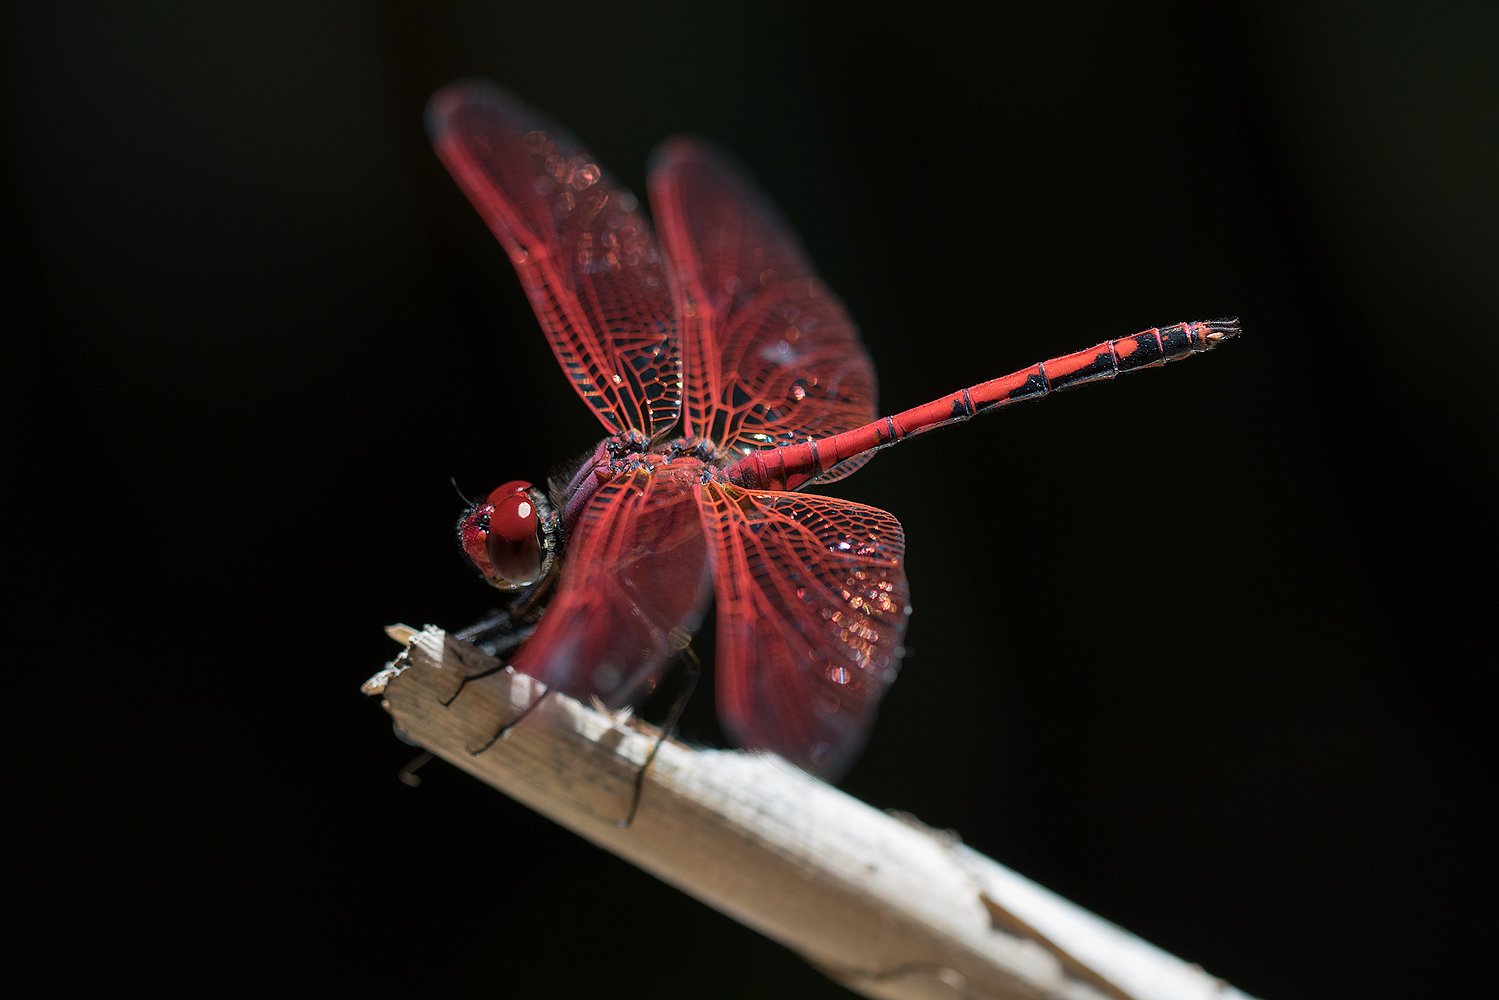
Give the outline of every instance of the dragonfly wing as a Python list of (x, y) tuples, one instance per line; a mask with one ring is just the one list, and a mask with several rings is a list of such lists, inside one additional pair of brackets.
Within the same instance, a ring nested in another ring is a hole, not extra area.
[(689, 435), (708, 439), (740, 456), (756, 450), (825, 436), (867, 424), (876, 418), (877, 383), (874, 368), (842, 303), (818, 277), (793, 231), (778, 210), (728, 154), (699, 139), (673, 138), (655, 152), (649, 182), (652, 205), (669, 261), (686, 379), (686, 421)]
[(508, 252), (556, 356), (574, 388), (613, 435), (632, 428), (651, 438), (675, 425), (680, 411), (681, 374), (668, 281), (654, 237), (632, 194), (616, 182), (570, 134), (507, 92), (483, 82), (462, 82), (445, 88), (433, 96), (427, 111), (428, 129), (437, 153)]
[(702, 620), (711, 590), (708, 557), (695, 494), (701, 471), (664, 467), (653, 474), (642, 469), (604, 483), (587, 506), (571, 536), (568, 557), (558, 589), (534, 633), (511, 662), (516, 669), (581, 700), (596, 695), (611, 709), (634, 703), (654, 688), (667, 657), (685, 645)]
[(741, 746), (772, 750), (806, 770), (835, 780), (850, 766), (862, 748), (880, 698), (896, 676), (909, 612), (909, 593), (903, 567), (904, 539), (899, 521), (884, 511), (836, 498), (806, 494), (744, 490), (727, 484), (711, 483), (699, 488), (705, 533), (709, 538), (717, 601), (717, 711), (722, 724)]

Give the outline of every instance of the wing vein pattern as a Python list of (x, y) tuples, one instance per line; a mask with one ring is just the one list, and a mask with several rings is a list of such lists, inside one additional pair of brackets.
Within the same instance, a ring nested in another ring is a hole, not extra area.
[(688, 435), (709, 440), (735, 458), (756, 450), (805, 441), (861, 426), (875, 419), (877, 386), (873, 366), (842, 303), (815, 273), (802, 246), (775, 207), (728, 154), (700, 139), (669, 139), (655, 154), (649, 182), (653, 207), (667, 255), (681, 337), (686, 386), (685, 413)]
[(439, 155), (507, 251), (555, 355), (573, 387), (612, 435), (633, 429), (650, 438), (666, 432), (678, 421), (681, 397), (681, 368), (669, 282), (656, 240), (633, 195), (604, 170), (576, 138), (505, 91), (488, 84), (459, 83), (440, 91), (428, 107), (428, 127)]
[(717, 597), (717, 710), (726, 729), (741, 746), (771, 749), (807, 770), (835, 779), (860, 752), (881, 696), (896, 677), (909, 612), (909, 590), (903, 567), (904, 539), (900, 523), (885, 511), (833, 497), (749, 490), (714, 481), (698, 488)]

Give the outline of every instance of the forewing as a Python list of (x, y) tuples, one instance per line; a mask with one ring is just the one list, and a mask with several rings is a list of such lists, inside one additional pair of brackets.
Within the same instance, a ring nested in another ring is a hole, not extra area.
[(633, 428), (651, 437), (673, 426), (680, 412), (681, 376), (668, 281), (655, 239), (632, 194), (618, 184), (570, 134), (507, 92), (485, 83), (463, 82), (442, 89), (427, 107), (428, 130), (439, 156), (507, 250), (557, 358), (573, 386), (612, 434)]
[(895, 678), (909, 612), (909, 592), (903, 567), (904, 539), (899, 521), (884, 511), (836, 498), (796, 493), (751, 491), (712, 482), (700, 488), (704, 530), (709, 539), (717, 601), (717, 695), (719, 720), (740, 746), (772, 750), (806, 770), (834, 780), (849, 768), (862, 748), (881, 696)]
[(653, 474), (642, 469), (602, 484), (574, 527), (559, 588), (534, 634), (512, 659), (513, 667), (582, 700), (595, 695), (613, 709), (635, 702), (654, 687), (666, 658), (686, 643), (701, 622), (710, 592), (709, 562), (695, 493), (700, 471), (667, 467)]
[(742, 454), (856, 428), (875, 419), (877, 385), (873, 366), (841, 302), (818, 277), (799, 242), (776, 208), (728, 154), (699, 139), (673, 138), (655, 153), (649, 182), (652, 205), (669, 263), (686, 379), (685, 408), (688, 433)]

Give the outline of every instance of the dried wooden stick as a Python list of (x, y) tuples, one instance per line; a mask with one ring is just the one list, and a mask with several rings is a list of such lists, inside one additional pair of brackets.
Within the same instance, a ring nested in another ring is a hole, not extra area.
[(469, 683), (448, 708), (443, 706), (466, 678), (498, 667), (495, 660), (437, 630), (389, 629), (408, 649), (365, 684), (414, 742), (575, 832), (793, 950), (831, 978), (868, 997), (1111, 1000), (1249, 1000), (1245, 994), (965, 847), (954, 833), (931, 830), (910, 817), (882, 813), (767, 754), (695, 749), (668, 740), (647, 773), (638, 814), (628, 829), (618, 825), (630, 808), (637, 774), (660, 733), (628, 716), (613, 716), (559, 695), (550, 698), (483, 754), (470, 754), (544, 691), (534, 680), (506, 669)]

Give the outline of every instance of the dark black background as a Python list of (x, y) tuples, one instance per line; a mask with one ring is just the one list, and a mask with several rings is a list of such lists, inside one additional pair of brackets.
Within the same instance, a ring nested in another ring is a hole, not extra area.
[[(1487, 973), (1490, 830), (1496, 469), (1499, 39), (1489, 5), (1128, 4), (1003, 11), (925, 5), (575, 3), (14, 5), (5, 24), (4, 292), (12, 490), (37, 508), (8, 522), (12, 550), (44, 548), (42, 568), (17, 568), (7, 712), (15, 780), (36, 793), (5, 867), (42, 971), (58, 984), (183, 978), (207, 990), (250, 981), (359, 989), (637, 995), (840, 995), (797, 958), (440, 763), (412, 790), (394, 779), (412, 753), (357, 685), (394, 653), (384, 623), (465, 625), (490, 603), (452, 543), (453, 477), (470, 493), (548, 469), (594, 443), (600, 431), (558, 373), (502, 252), (429, 150), (420, 117), (428, 94), (455, 76), (492, 76), (568, 125), (637, 193), (650, 146), (676, 130), (709, 134), (737, 151), (783, 208), (865, 332), (888, 411), (1146, 326), (1238, 313), (1246, 335), (1213, 355), (988, 418), (890, 451), (833, 491), (892, 511), (906, 524), (914, 607), (906, 668), (846, 789), (876, 806), (903, 809), (1257, 996), (1449, 996)], [(711, 698), (700, 698), (688, 730), (712, 739)]]

